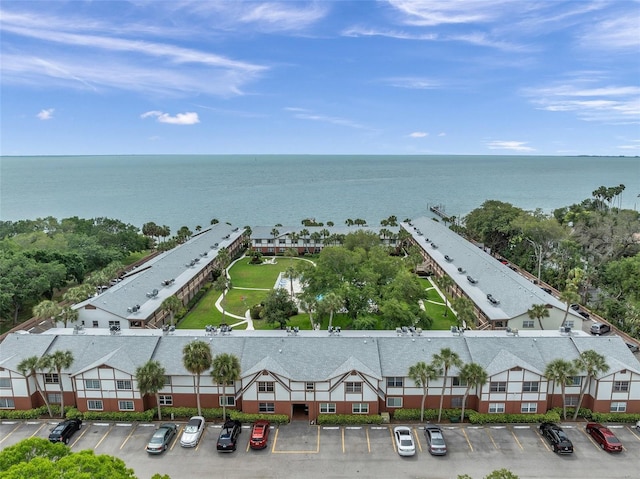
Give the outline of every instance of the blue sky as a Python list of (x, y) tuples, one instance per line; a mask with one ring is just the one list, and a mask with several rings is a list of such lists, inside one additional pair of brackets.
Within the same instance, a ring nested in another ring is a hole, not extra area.
[(3, 0), (0, 4), (1, 48), (1, 155), (138, 154), (330, 154), (640, 155), (640, 1), (480, 1), (319, 1), (315, 2), (159, 1), (105, 2)]

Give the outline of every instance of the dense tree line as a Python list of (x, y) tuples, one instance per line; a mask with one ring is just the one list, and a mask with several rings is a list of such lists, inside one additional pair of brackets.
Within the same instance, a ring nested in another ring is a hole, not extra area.
[(539, 211), (526, 211), (507, 203), (495, 200), (488, 200), (467, 215), (462, 225), (452, 227), (471, 239), (481, 242), (484, 247), (532, 273), (561, 292), (566, 292), (568, 287), (575, 285), (581, 302), (635, 337), (640, 337), (640, 215), (637, 211), (620, 209), (620, 196), (624, 190), (624, 185), (608, 188), (603, 186), (593, 191), (593, 198), (586, 199), (580, 203), (556, 209), (550, 216)]
[(0, 222), (0, 319), (10, 319), (16, 323), (21, 312), (43, 300), (51, 300), (56, 292), (68, 286), (85, 282), (88, 276), (112, 264), (121, 262), (130, 254), (148, 249), (152, 244), (151, 240), (140, 233), (137, 227), (120, 221), (106, 218), (83, 219), (74, 217), (58, 220), (52, 217), (38, 219)]

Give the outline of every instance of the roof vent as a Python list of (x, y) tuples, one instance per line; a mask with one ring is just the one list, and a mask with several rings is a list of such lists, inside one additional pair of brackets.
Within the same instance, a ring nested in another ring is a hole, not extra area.
[(432, 248), (436, 249), (438, 248), (437, 244), (436, 244), (433, 242), (431, 242), (431, 244)]
[(171, 278), (173, 279), (170, 279), (162, 281), (162, 286), (168, 286), (174, 283), (175, 281), (175, 279)]
[(446, 261), (451, 262), (453, 261), (453, 258), (452, 258), (447, 255), (444, 256), (444, 257)]
[(328, 328), (329, 335), (334, 336), (334, 335), (339, 336), (341, 332), (341, 328), (342, 327), (338, 326), (335, 327), (332, 326)]
[(457, 269), (459, 273), (463, 274), (467, 272), (466, 271), (464, 268), (460, 267), (457, 268)]
[(158, 289), (153, 289), (153, 291), (145, 293), (148, 298), (155, 298), (157, 297), (159, 293)]
[(469, 275), (467, 277), (468, 281), (472, 284), (477, 284), (478, 282), (478, 280)]
[(491, 295), (493, 294), (487, 294), (487, 298), (491, 304), (495, 306), (496, 305), (500, 304), (499, 300), (498, 300)]

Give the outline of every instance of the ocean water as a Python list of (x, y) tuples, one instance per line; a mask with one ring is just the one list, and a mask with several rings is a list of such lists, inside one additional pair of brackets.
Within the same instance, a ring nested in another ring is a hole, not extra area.
[(640, 158), (622, 157), (452, 156), (265, 156), (168, 155), (164, 156), (102, 156), (0, 157), (0, 221), (51, 217), (62, 218), (71, 216), (116, 218), (140, 227), (148, 221), (170, 226), (173, 233), (181, 226), (207, 226), (213, 218), (239, 226), (299, 225), (306, 217), (343, 224), (347, 218), (361, 218), (374, 225), (392, 214), (403, 220), (427, 214), (429, 206), (441, 204), (449, 215), (463, 216), (489, 199), (501, 200), (527, 210), (539, 208), (549, 214), (553, 209), (582, 201), (600, 186), (626, 185), (621, 206), (637, 209), (640, 205)]

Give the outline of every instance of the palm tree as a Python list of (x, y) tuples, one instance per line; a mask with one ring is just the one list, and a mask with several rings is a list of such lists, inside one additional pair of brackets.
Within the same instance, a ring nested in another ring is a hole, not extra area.
[(274, 256), (276, 255), (277, 251), (277, 249), (276, 240), (280, 233), (278, 229), (277, 228), (273, 228), (270, 233), (273, 237), (273, 252)]
[(438, 423), (441, 421), (442, 410), (445, 390), (448, 374), (452, 367), (461, 367), (463, 363), (458, 354), (449, 348), (442, 348), (439, 353), (433, 355), (432, 364), (438, 369), (443, 369), (443, 382), (439, 408)]
[(577, 372), (575, 364), (562, 358), (558, 358), (548, 363), (544, 372), (544, 377), (553, 382), (554, 386), (559, 384), (561, 388), (561, 392), (563, 409), (563, 419), (566, 420), (566, 405), (565, 394), (566, 386), (573, 377), (576, 376)]
[(471, 324), (475, 324), (477, 320), (474, 310), (474, 305), (472, 301), (466, 297), (459, 297), (454, 299), (452, 303), (452, 307), (455, 311), (458, 325), (460, 327)]
[(55, 317), (59, 315), (61, 311), (61, 307), (56, 302), (49, 300), (44, 300), (34, 306), (32, 312), (35, 318), (43, 320), (52, 320), (55, 324)]
[(455, 284), (451, 277), (445, 274), (439, 280), (439, 284), (442, 289), (442, 291), (445, 301), (445, 308), (443, 316), (446, 317), (449, 308), (448, 305), (448, 298), (447, 294), (449, 288)]
[(580, 301), (580, 297), (577, 286), (573, 282), (568, 282), (564, 291), (561, 292), (559, 296), (559, 300), (566, 303), (566, 307), (565, 312), (561, 326), (565, 325), (570, 307), (571, 304), (576, 303)]
[(212, 353), (208, 343), (200, 340), (195, 340), (186, 344), (183, 349), (183, 365), (190, 373), (194, 374), (194, 383), (196, 391), (198, 415), (201, 416), (200, 393), (200, 378), (202, 373), (210, 368), (212, 363)]
[(141, 396), (144, 396), (148, 394), (154, 394), (156, 399), (158, 414), (158, 419), (162, 421), (161, 412), (161, 407), (158, 392), (165, 386), (165, 377), (166, 373), (165, 368), (161, 365), (159, 361), (150, 360), (136, 369), (135, 376)]
[(586, 372), (586, 376), (580, 392), (579, 400), (574, 413), (573, 420), (576, 420), (581, 406), (584, 395), (592, 380), (596, 378), (600, 374), (607, 372), (610, 369), (606, 361), (605, 357), (593, 350), (582, 351), (579, 357), (574, 360), (574, 363), (577, 370)]
[(41, 359), (36, 356), (30, 356), (20, 362), (17, 367), (18, 371), (26, 378), (30, 376), (34, 376), (36, 390), (42, 398), (47, 408), (50, 417), (53, 417), (51, 407), (45, 394), (40, 387), (39, 383), (37, 370), (48, 367), (47, 361), (41, 361)]
[(64, 384), (62, 376), (62, 369), (68, 370), (74, 362), (74, 356), (72, 350), (57, 350), (50, 355), (41, 357), (41, 361), (48, 366), (49, 370), (55, 370), (57, 374), (60, 387), (61, 397), (61, 417), (64, 417), (65, 413), (64, 406)]
[(73, 310), (70, 306), (66, 305), (62, 309), (60, 313), (60, 318), (63, 322), (65, 328), (67, 327), (68, 323), (77, 321), (79, 314), (78, 310)]
[(428, 391), (428, 382), (437, 378), (441, 371), (437, 369), (432, 364), (428, 364), (422, 361), (421, 361), (409, 367), (408, 376), (414, 383), (418, 387), (423, 387), (423, 393), (421, 403), (421, 410), (420, 421), (424, 421), (424, 412), (425, 402)]
[(548, 318), (550, 315), (548, 310), (545, 304), (534, 304), (527, 312), (529, 318), (538, 320), (539, 324), (541, 330), (545, 330), (542, 323), (542, 318)]
[(168, 313), (170, 318), (170, 325), (173, 326), (174, 322), (175, 314), (183, 308), (183, 304), (175, 295), (167, 298), (162, 302), (161, 306), (161, 310)]
[[(487, 371), (480, 365), (474, 362), (470, 363), (464, 364), (460, 370), (459, 376), (461, 381), (467, 384), (467, 388), (463, 397), (461, 415), (461, 421), (464, 421), (465, 408), (467, 399), (472, 388), (476, 388), (480, 389), (489, 379)], [(478, 390), (478, 395), (480, 395), (480, 390)]]
[(222, 273), (222, 274), (226, 276), (226, 269), (229, 265), (231, 260), (230, 256), (229, 251), (226, 247), (223, 247), (218, 250), (217, 255), (218, 264)]
[(328, 329), (332, 329), (332, 322), (335, 311), (336, 312), (342, 308), (344, 304), (344, 299), (335, 292), (330, 292), (325, 295), (319, 303), (322, 310), (329, 313), (329, 320)]
[(211, 376), (213, 380), (218, 386), (222, 385), (222, 395), (223, 417), (223, 421), (226, 420), (226, 385), (232, 385), (241, 378), (241, 367), (239, 358), (233, 354), (225, 353), (218, 355), (213, 359), (212, 366)]

